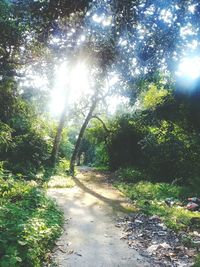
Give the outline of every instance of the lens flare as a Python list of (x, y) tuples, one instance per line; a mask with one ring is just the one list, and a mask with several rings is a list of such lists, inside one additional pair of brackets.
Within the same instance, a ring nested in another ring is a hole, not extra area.
[(181, 62), (178, 69), (177, 75), (180, 77), (184, 77), (192, 79), (198, 79), (196, 78), (200, 77), (200, 57), (196, 57), (192, 58), (184, 58)]

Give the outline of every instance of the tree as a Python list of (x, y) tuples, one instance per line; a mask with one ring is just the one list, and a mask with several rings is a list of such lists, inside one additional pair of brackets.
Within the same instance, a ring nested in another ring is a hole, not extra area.
[[(97, 63), (90, 62), (94, 71), (101, 73), (103, 70), (103, 75), (99, 80), (103, 81), (109, 73), (114, 72), (120, 77), (114, 89), (122, 94), (127, 95), (134, 101), (140, 92), (140, 86), (141, 81), (153, 82), (155, 72), (174, 72), (180, 59), (188, 49), (192, 49), (192, 54), (198, 53), (199, 39), (199, 15), (200, 5), (197, 0), (181, 1), (177, 0), (163, 1), (151, 0), (135, 1), (131, 0), (115, 1), (77, 1), (79, 2), (60, 0), (62, 1), (31, 1), (27, 2), (20, 0), (10, 2), (3, 0), (0, 5), (0, 14), (2, 18), (0, 25), (1, 29), (0, 48), (0, 73), (2, 80), (15, 76), (28, 76), (27, 71), (32, 66), (31, 75), (35, 73), (46, 72), (47, 76), (51, 76), (53, 67), (56, 61), (68, 60), (72, 66), (79, 59), (98, 57)], [(66, 115), (66, 107), (61, 117), (53, 148), (52, 155), (53, 162), (57, 157), (61, 133)], [(93, 96), (86, 109), (89, 115), (88, 107), (93, 108)], [(12, 94), (16, 95), (17, 87)], [(85, 117), (87, 123), (88, 116)]]
[(98, 102), (98, 98), (96, 97), (93, 98), (92, 104), (86, 117), (83, 124), (82, 125), (76, 142), (75, 146), (70, 162), (70, 171), (71, 175), (74, 175), (74, 170), (75, 164), (78, 154), (82, 139), (85, 131), (91, 119), (92, 119), (93, 113), (96, 107)]
[(55, 165), (57, 160), (59, 149), (60, 144), (62, 135), (62, 133), (66, 119), (67, 109), (67, 104), (65, 104), (63, 111), (61, 115), (59, 123), (55, 137), (53, 144), (53, 147), (51, 153), (50, 164), (53, 168)]
[[(94, 115), (95, 108), (96, 109), (101, 102), (105, 101), (105, 98), (111, 93), (110, 88), (106, 88), (106, 81), (107, 75), (106, 77), (107, 72), (106, 72), (108, 64), (112, 62), (113, 59), (111, 55), (109, 55), (109, 58), (106, 56), (109, 51), (110, 47), (108, 46), (104, 46), (103, 48), (95, 49), (91, 52), (89, 53), (95, 55), (95, 60), (93, 60), (94, 64), (95, 64), (96, 68), (93, 67), (93, 75), (92, 79), (93, 87), (93, 91), (91, 96), (89, 99), (89, 103), (86, 105), (89, 107), (83, 123), (80, 129), (80, 131), (78, 137), (76, 141), (75, 146), (70, 162), (70, 172), (73, 176), (74, 174), (74, 170), (75, 164), (79, 151), (82, 139), (86, 129), (91, 119), (96, 117), (98, 117)], [(104, 126), (105, 128), (105, 123)]]

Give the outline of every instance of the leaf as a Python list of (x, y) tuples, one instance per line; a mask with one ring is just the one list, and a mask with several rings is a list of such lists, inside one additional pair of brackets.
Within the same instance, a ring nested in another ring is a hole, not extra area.
[(28, 242), (24, 241), (19, 240), (18, 242), (21, 246), (25, 246), (27, 243)]
[(18, 262), (22, 262), (22, 259), (19, 257), (15, 257), (16, 261)]

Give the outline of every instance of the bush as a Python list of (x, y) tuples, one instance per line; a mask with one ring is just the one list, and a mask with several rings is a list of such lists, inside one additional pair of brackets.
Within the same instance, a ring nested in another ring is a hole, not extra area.
[(56, 174), (65, 174), (66, 176), (66, 171), (69, 170), (70, 161), (65, 159), (66, 158), (60, 158), (57, 164), (55, 171)]
[[(33, 131), (24, 135), (16, 136), (13, 140), (13, 145), (11, 150), (10, 148), (8, 159), (9, 157), (9, 163), (6, 167), (13, 171), (15, 173), (21, 173), (33, 179), (34, 176), (41, 167), (44, 166), (47, 160), (50, 156), (50, 151), (51, 147), (49, 143), (45, 140), (43, 136), (42, 136), (36, 132)], [(34, 175), (29, 175), (32, 173)]]
[(5, 180), (0, 177), (0, 202), (1, 206), (0, 211), (0, 245), (1, 249), (0, 256), (0, 266), (5, 267), (24, 267), (29, 266), (38, 267), (42, 266), (42, 263), (45, 259), (46, 252), (53, 246), (55, 239), (61, 234), (61, 227), (63, 219), (62, 214), (55, 205), (54, 202), (47, 198), (41, 190), (37, 188), (37, 184), (33, 182), (17, 181), (11, 178)]
[(38, 171), (46, 162), (46, 161), (50, 156), (50, 152), (52, 145), (52, 139), (50, 136), (51, 133), (48, 121), (40, 118), (35, 109), (31, 103), (22, 99), (22, 95), (18, 93), (17, 84), (13, 79), (9, 79), (6, 81), (0, 81), (0, 161), (7, 161), (6, 168), (10, 170), (16, 174), (20, 173), (32, 179)]
[(108, 149), (108, 157), (109, 165), (112, 170), (116, 170), (120, 168), (118, 167), (136, 166), (138, 167), (142, 161), (141, 155), (142, 157), (141, 148), (139, 142), (143, 137), (142, 130), (138, 127), (134, 117), (132, 119), (130, 115), (125, 115), (119, 118), (118, 118), (113, 122), (115, 130), (109, 138), (109, 141), (107, 145)]
[(121, 168), (117, 171), (115, 173), (116, 175), (118, 180), (122, 182), (133, 183), (135, 183), (142, 180), (146, 180), (147, 178), (147, 176), (143, 173), (142, 172), (131, 167), (126, 167), (128, 168)]
[(177, 201), (181, 199), (185, 200), (189, 193), (194, 193), (187, 188), (179, 186), (169, 184), (165, 183), (153, 183), (145, 181), (140, 182), (135, 184), (128, 184), (125, 182), (116, 182), (115, 186), (127, 196), (132, 200), (133, 200), (138, 210), (146, 214), (151, 215), (157, 215), (161, 217), (167, 226), (175, 230), (186, 229), (190, 224), (191, 218), (196, 217), (200, 218), (200, 214), (189, 211), (179, 205), (175, 205), (170, 207), (166, 204), (164, 200), (171, 197)]

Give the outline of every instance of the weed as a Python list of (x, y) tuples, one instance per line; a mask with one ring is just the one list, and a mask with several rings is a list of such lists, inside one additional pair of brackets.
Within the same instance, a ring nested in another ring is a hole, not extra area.
[(50, 188), (71, 188), (76, 185), (75, 184), (71, 177), (70, 176), (54, 175), (56, 176), (52, 176), (50, 180), (47, 184), (47, 187)]
[(5, 180), (1, 178), (0, 185), (0, 199), (1, 204), (0, 213), (0, 245), (1, 249), (0, 254), (0, 267), (23, 267), (27, 266), (34, 267), (39, 267), (45, 259), (45, 256), (48, 251), (53, 245), (56, 238), (58, 238), (61, 233), (61, 227), (63, 219), (63, 216), (61, 212), (54, 203), (54, 202), (46, 197), (42, 190), (38, 188), (36, 183), (21, 181), (17, 181), (13, 179)]
[(116, 187), (132, 200), (133, 200), (137, 208), (146, 214), (151, 215), (157, 215), (161, 217), (165, 222), (167, 226), (175, 230), (179, 230), (184, 229), (190, 226), (191, 219), (195, 217), (200, 218), (200, 213), (196, 213), (186, 210), (184, 206), (176, 205), (170, 207), (163, 201), (167, 198), (172, 197), (176, 199), (182, 199), (186, 198), (187, 194), (189, 194), (189, 189), (185, 189), (184, 187), (174, 185), (166, 183), (154, 183), (146, 181), (142, 181), (135, 183), (120, 182), (122, 180), (120, 177), (119, 181), (114, 184)]

